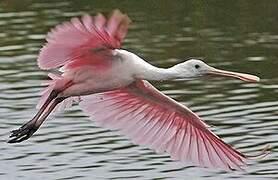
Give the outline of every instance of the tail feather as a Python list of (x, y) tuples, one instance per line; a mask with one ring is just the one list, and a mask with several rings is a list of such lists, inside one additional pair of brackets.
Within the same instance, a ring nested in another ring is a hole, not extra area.
[(57, 79), (59, 79), (57, 74), (49, 73), (48, 75), (51, 79), (52, 80), (47, 80), (49, 81), (43, 83), (43, 85), (47, 85), (47, 87), (40, 92), (41, 97), (36, 107), (38, 109), (40, 109), (47, 99), (52, 91), (54, 90)]
[[(59, 89), (59, 86), (63, 85), (61, 84), (66, 84), (66, 82), (61, 75), (52, 73), (49, 73), (48, 76), (52, 79), (45, 82), (44, 81), (43, 85), (47, 85), (47, 87), (40, 92), (41, 97), (36, 107), (38, 109), (40, 109), (47, 99), (52, 91), (55, 89)], [(74, 102), (79, 102), (80, 97), (68, 97), (68, 98), (64, 100), (64, 101), (57, 105), (56, 110), (57, 108), (60, 112), (61, 111), (72, 106)]]

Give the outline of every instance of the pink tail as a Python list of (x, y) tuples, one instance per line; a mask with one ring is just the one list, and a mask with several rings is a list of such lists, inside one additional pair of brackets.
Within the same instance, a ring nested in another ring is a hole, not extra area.
[[(41, 97), (36, 107), (38, 109), (40, 109), (44, 103), (45, 103), (51, 92), (55, 89), (60, 89), (68, 83), (61, 75), (52, 73), (49, 73), (48, 76), (52, 79), (42, 84), (44, 85), (48, 85), (44, 90), (40, 92)], [(80, 98), (78, 97), (68, 97), (68, 98), (64, 100), (64, 101), (57, 105), (57, 109), (59, 110), (63, 110), (67, 108), (71, 107), (74, 102), (79, 102)]]

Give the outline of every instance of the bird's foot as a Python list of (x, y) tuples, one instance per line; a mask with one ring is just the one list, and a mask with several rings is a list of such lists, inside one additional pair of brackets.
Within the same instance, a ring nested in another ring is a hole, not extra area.
[(29, 121), (18, 129), (14, 130), (11, 131), (10, 138), (12, 139), (8, 140), (8, 143), (18, 143), (28, 139), (37, 131), (38, 127), (36, 125), (36, 121)]

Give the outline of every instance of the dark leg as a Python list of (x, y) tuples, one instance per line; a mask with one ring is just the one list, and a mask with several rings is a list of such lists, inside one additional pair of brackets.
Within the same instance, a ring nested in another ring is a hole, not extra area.
[(12, 130), (11, 133), (10, 137), (12, 137), (17, 136), (20, 132), (21, 129), (23, 129), (30, 124), (32, 124), (36, 121), (38, 120), (38, 119), (48, 106), (51, 102), (51, 101), (57, 97), (58, 93), (58, 91), (53, 90), (50, 94), (46, 101), (33, 118), (33, 119), (29, 121), (21, 127), (20, 128), (16, 130)]
[[(31, 120), (18, 129), (12, 131), (10, 137), (13, 138), (9, 140), (8, 143), (18, 143), (28, 139), (34, 134), (45, 120), (47, 117), (56, 106), (58, 104), (64, 100), (66, 98), (56, 98), (59, 92), (53, 91), (48, 98), (45, 103), (39, 111), (32, 120)], [(52, 101), (53, 99), (53, 103), (50, 106), (49, 105)], [(43, 112), (46, 110), (46, 111), (44, 114)], [(47, 110), (48, 105), (49, 107), (48, 109)]]

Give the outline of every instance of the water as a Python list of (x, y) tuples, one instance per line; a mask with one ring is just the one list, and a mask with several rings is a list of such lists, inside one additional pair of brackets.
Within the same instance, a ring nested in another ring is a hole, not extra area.
[[(278, 155), (277, 151), (278, 141), (278, 103), (277, 99), (278, 79), (278, 50), (277, 1), (218, 1), (210, 2), (198, 0), (194, 1), (155, 1), (68, 1), (64, 0), (45, 2), (41, 1), (1, 0), (0, 5), (0, 126), (0, 179), (79, 179), (203, 179), (270, 179), (278, 178)], [(36, 110), (34, 109), (39, 97), (38, 93), (42, 89), (41, 82), (46, 79), (47, 72), (42, 71), (37, 67), (36, 62), (38, 51), (44, 42), (45, 35), (49, 29), (58, 24), (75, 16), (79, 16), (85, 13), (108, 12), (117, 7), (128, 13), (133, 22), (123, 47), (135, 52), (157, 66), (167, 67), (192, 57), (205, 59), (206, 62), (220, 68), (252, 73), (260, 76), (262, 80), (259, 84), (249, 84), (234, 79), (220, 78), (204, 78), (188, 82), (159, 82), (154, 84), (166, 94), (188, 106), (197, 113), (208, 123), (213, 126), (213, 131), (240, 151), (250, 154), (258, 153), (265, 145), (270, 144), (273, 148), (272, 154), (262, 160), (250, 161), (244, 172), (227, 172), (199, 168), (176, 162), (171, 161), (167, 154), (156, 154), (151, 150), (134, 145), (127, 139), (117, 133), (97, 126), (85, 116), (78, 106), (73, 107), (64, 113), (55, 113), (30, 140), (19, 144), (6, 144), (10, 130), (17, 128), (32, 117)]]

